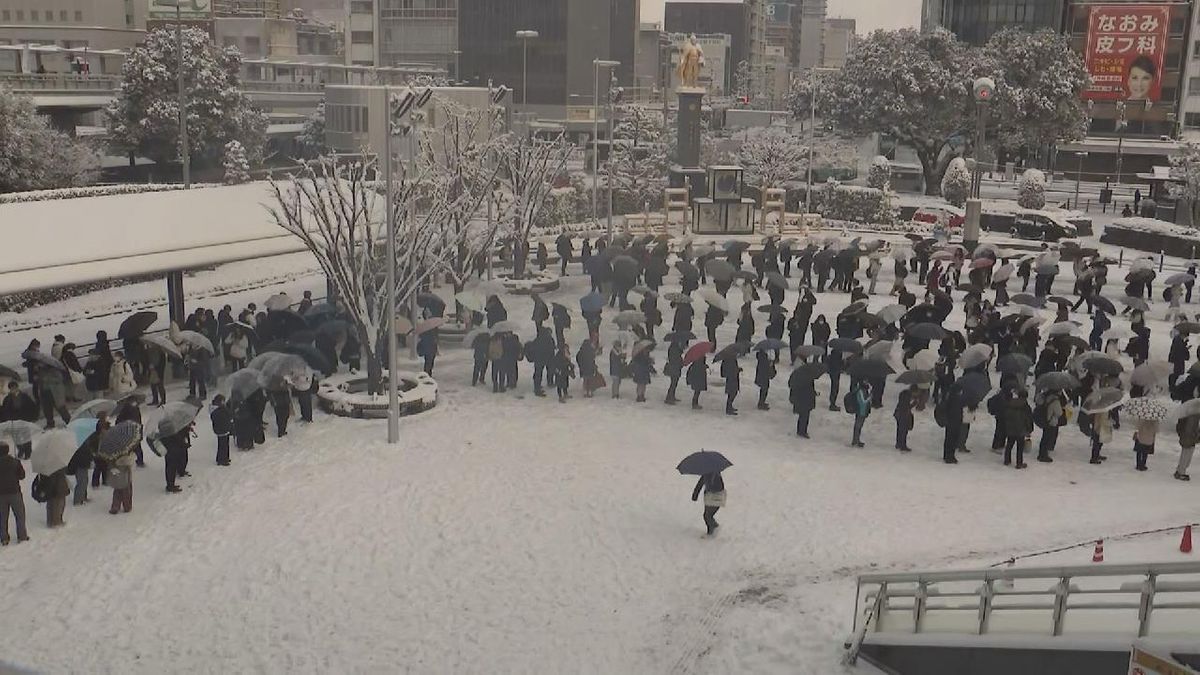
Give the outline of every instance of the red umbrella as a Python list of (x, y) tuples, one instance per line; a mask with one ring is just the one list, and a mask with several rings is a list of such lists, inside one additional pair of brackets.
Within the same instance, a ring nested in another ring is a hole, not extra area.
[(683, 358), (683, 364), (687, 365), (700, 360), (710, 353), (715, 350), (715, 345), (707, 341), (702, 341), (693, 345), (688, 349)]

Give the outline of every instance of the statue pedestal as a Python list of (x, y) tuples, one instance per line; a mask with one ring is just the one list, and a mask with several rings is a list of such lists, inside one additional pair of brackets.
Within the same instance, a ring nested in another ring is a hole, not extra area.
[(669, 183), (672, 188), (689, 187), (692, 199), (707, 196), (707, 172), (700, 166), (702, 101), (706, 92), (704, 88), (681, 87), (676, 90), (678, 101), (677, 130), (677, 147), (674, 162), (669, 171)]

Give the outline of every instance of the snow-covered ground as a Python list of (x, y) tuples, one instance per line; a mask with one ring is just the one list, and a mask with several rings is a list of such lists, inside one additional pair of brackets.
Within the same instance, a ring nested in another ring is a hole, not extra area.
[[(137, 472), (133, 514), (110, 517), (104, 488), (84, 507), (68, 507), (64, 529), (50, 531), (31, 500), (32, 542), (0, 549), (0, 572), (13, 630), (0, 630), (0, 660), (44, 672), (140, 672), (837, 673), (841, 645), (851, 625), (857, 572), (987, 566), (1030, 551), (1197, 520), (1196, 486), (1171, 479), (1177, 448), (1165, 432), (1147, 474), (1134, 473), (1126, 428), (1109, 447), (1106, 465), (1089, 466), (1086, 440), (1074, 428), (1064, 429), (1053, 464), (1013, 471), (987, 450), (992, 420), (978, 422), (959, 465), (940, 463), (940, 432), (926, 412), (909, 441), (917, 452), (902, 456), (892, 448), (895, 384), (866, 425), (865, 449), (849, 448), (849, 417), (820, 408), (814, 413), (812, 441), (796, 439), (783, 371), (771, 391), (771, 412), (754, 411), (753, 361), (744, 362), (740, 417), (721, 415), (721, 391), (708, 391), (703, 412), (662, 405), (666, 378), (656, 377), (646, 404), (612, 400), (606, 391), (584, 401), (577, 381), (570, 402), (533, 398), (527, 365), (516, 395), (469, 387), (470, 353), (447, 345), (436, 369), (441, 401), (433, 411), (401, 420), (402, 443), (384, 444), (386, 424), (324, 417), (250, 453), (235, 452), (233, 467), (215, 467), (212, 433), (202, 422), (183, 494), (165, 495), (159, 459)], [(688, 501), (694, 481), (674, 471), (679, 458), (701, 447), (724, 452), (735, 464), (726, 474), (729, 499), (717, 537), (704, 538), (699, 505)], [(561, 290), (546, 297), (575, 307), (587, 284), (574, 265)], [(46, 318), (95, 305), (97, 298), (41, 308)], [(846, 302), (845, 294), (824, 294), (817, 309), (831, 318)], [(1168, 329), (1154, 320), (1154, 356), (1166, 357)], [(530, 316), (529, 298), (505, 298), (513, 320)], [(36, 332), (45, 342), (55, 332), (95, 329), (86, 322)], [(1091, 550), (1077, 549), (1052, 562), (1085, 563)], [(1132, 553), (1168, 560), (1187, 559), (1165, 544), (1161, 552)], [(228, 302), (260, 301), (278, 289), (265, 288)], [(1107, 545), (1109, 560), (1126, 561), (1123, 543)], [(578, 316), (569, 340), (573, 352), (584, 331)], [(321, 283), (319, 277), (303, 277), (291, 291)], [(874, 311), (892, 302), (881, 294), (870, 301)], [(718, 332), (721, 343), (733, 338), (729, 322)], [(260, 270), (244, 269), (224, 275), (250, 277)], [(1055, 290), (1071, 291), (1066, 273)], [(958, 310), (946, 324), (962, 326)]]

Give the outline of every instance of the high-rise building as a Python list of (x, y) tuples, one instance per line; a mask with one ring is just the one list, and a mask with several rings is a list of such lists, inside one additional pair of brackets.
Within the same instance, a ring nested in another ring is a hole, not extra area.
[(146, 27), (148, 3), (144, 0), (0, 0), (0, 44), (30, 43), (62, 47), (100, 50), (129, 48), (141, 41)]
[(770, 55), (772, 48), (782, 48), (787, 62), (792, 69), (797, 68), (799, 63), (800, 27), (801, 10), (796, 0), (768, 2), (766, 9), (767, 20), (766, 31), (767, 50)]
[(1047, 27), (1059, 30), (1062, 25), (1065, 0), (923, 0), (922, 17), (922, 30), (930, 30), (936, 27), (943, 27), (951, 31), (962, 40), (977, 45), (982, 45), (999, 29), (1011, 26), (1022, 26), (1029, 29)]
[(346, 61), (349, 65), (375, 66), (381, 63), (380, 44), (378, 38), (376, 8), (375, 0), (348, 0), (348, 20), (345, 27)]
[(610, 33), (610, 52), (613, 60), (619, 61), (621, 65), (616, 68), (618, 82), (625, 86), (634, 86), (637, 48), (637, 44), (641, 22), (640, 20), (641, 4), (640, 0), (611, 0)]
[(805, 70), (820, 66), (822, 61), (824, 33), (824, 24), (826, 16), (826, 0), (800, 0), (799, 6), (800, 14), (800, 24), (799, 51), (796, 65), (800, 70)]
[(658, 23), (641, 23), (639, 32), (635, 64), (634, 86), (640, 91), (647, 93), (657, 89), (661, 91), (670, 85), (671, 54), (672, 46), (668, 36)]
[[(633, 36), (614, 50), (612, 22), (614, 14), (624, 17), (629, 9), (614, 12), (613, 3), (622, 0), (471, 0), (459, 3), (458, 42), (461, 55), (462, 80), (472, 84), (485, 85), (488, 80), (509, 86), (513, 91), (513, 100), (519, 107), (527, 97), (530, 111), (553, 117), (560, 115), (566, 106), (591, 106), (594, 98), (594, 59), (632, 61), (635, 57)], [(523, 40), (515, 34), (525, 30), (537, 31), (539, 37)], [(608, 90), (607, 74), (602, 74), (601, 93)], [(528, 90), (524, 92), (523, 82), (528, 82)]]
[(744, 0), (668, 0), (665, 7), (664, 28), (670, 33), (695, 34), (729, 34), (731, 41), (729, 59), (734, 72), (740, 62), (754, 63), (752, 37), (755, 33), (753, 23), (759, 20), (752, 13), (754, 3)]
[(456, 51), (458, 47), (458, 7), (460, 0), (377, 0), (379, 13), (378, 20), (380, 65), (386, 66), (417, 63), (431, 64), (456, 76)]
[(856, 38), (856, 23), (855, 19), (837, 18), (826, 19), (824, 28), (822, 66), (830, 68), (841, 68), (845, 63), (847, 57), (854, 47)]

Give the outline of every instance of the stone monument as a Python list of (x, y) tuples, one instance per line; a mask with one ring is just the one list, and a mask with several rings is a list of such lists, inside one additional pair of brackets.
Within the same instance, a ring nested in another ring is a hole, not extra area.
[(707, 194), (706, 183), (706, 173), (700, 165), (702, 103), (706, 90), (699, 85), (700, 70), (704, 63), (703, 51), (692, 34), (682, 49), (677, 73), (681, 83), (676, 91), (678, 102), (677, 127), (677, 146), (673, 164), (670, 169), (670, 186), (674, 188), (690, 187), (693, 197)]

